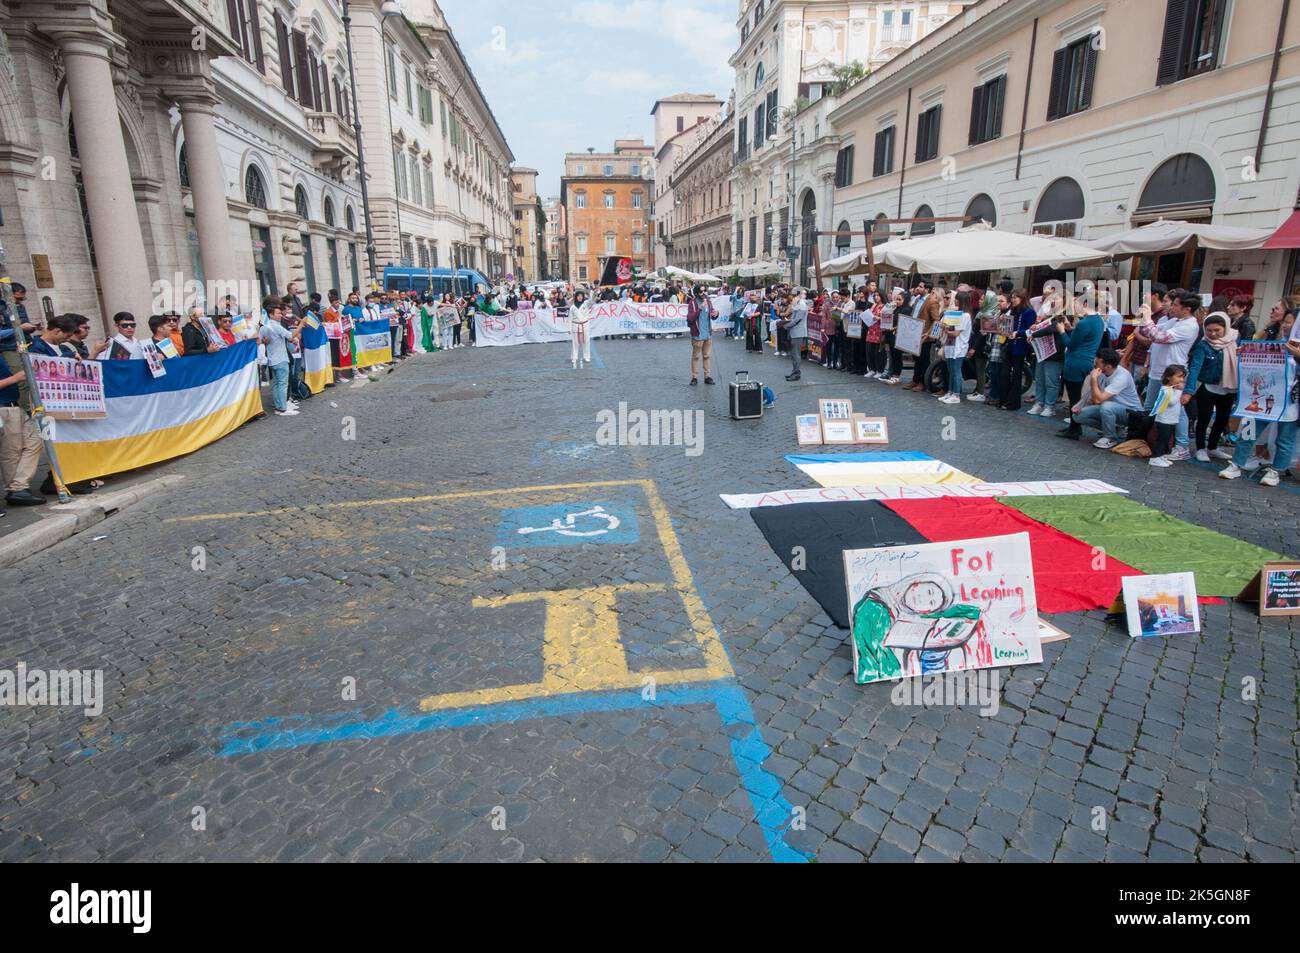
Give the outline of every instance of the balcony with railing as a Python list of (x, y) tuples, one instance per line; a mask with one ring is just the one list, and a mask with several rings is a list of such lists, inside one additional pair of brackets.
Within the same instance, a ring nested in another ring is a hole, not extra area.
[(338, 171), (344, 164), (354, 161), (356, 156), (356, 142), (352, 127), (341, 117), (331, 112), (307, 111), (306, 116), (307, 129), (318, 142), (313, 152), (314, 161), (321, 167), (329, 171)]

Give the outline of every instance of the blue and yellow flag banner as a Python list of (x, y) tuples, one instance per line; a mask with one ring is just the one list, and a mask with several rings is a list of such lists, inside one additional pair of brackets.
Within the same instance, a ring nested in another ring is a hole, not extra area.
[(256, 341), (243, 341), (213, 354), (167, 360), (165, 377), (153, 378), (145, 360), (111, 360), (101, 362), (107, 417), (100, 419), (55, 422), (54, 445), (65, 482), (74, 483), (142, 467), (188, 454), (219, 439), (264, 412), (258, 376)]
[(354, 362), (356, 367), (363, 368), (389, 363), (393, 361), (390, 325), (386, 319), (356, 322), (355, 337)]
[(318, 322), (305, 320), (302, 327), (301, 345), (303, 353), (304, 379), (312, 394), (320, 394), (326, 386), (333, 383), (333, 371), (329, 338), (323, 326)]

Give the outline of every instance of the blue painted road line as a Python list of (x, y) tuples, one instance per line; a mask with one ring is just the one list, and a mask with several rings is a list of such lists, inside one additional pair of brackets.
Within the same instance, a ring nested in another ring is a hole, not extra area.
[(594, 339), (591, 343), (591, 352), (592, 362), (597, 369), (605, 370), (605, 365), (599, 354)]
[(563, 695), (438, 712), (412, 714), (393, 709), (375, 720), (347, 722), (345, 713), (315, 719), (303, 716), (238, 723), (225, 731), (219, 757), (227, 758), (345, 741), (368, 740), (577, 714), (655, 709), (696, 704), (715, 704), (724, 728), (738, 726), (745, 730), (730, 741), (739, 777), (749, 797), (774, 862), (807, 862), (807, 856), (785, 843), (784, 832), (793, 817), (793, 807), (780, 795), (781, 783), (763, 765), (771, 753), (763, 739), (743, 690), (731, 680), (660, 688), (654, 700), (645, 700), (640, 690)]

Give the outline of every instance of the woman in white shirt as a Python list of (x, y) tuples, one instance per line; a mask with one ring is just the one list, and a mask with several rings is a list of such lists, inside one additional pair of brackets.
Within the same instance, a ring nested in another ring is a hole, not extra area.
[(963, 384), (963, 365), (969, 349), (969, 343), (972, 331), (972, 322), (970, 313), (971, 293), (964, 291), (949, 294), (947, 309), (941, 319), (943, 351), (948, 373), (948, 391), (939, 397), (940, 401), (949, 404), (961, 403)]

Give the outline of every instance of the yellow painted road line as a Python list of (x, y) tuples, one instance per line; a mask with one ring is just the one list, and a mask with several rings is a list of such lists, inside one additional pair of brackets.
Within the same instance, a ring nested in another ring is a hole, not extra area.
[(315, 511), (324, 511), (415, 504), (487, 497), (507, 494), (561, 491), (629, 486), (643, 486), (649, 481), (631, 481), (624, 480), (586, 483), (551, 485), (460, 492), (444, 494), (373, 500), (345, 501), (285, 507), (260, 511), (236, 512), (172, 518), (162, 521), (167, 524), (178, 524), (264, 517)]
[(632, 672), (627, 666), (625, 650), (620, 638), (616, 600), (619, 594), (667, 591), (668, 587), (658, 583), (517, 594), (496, 599), (474, 599), (474, 608), (492, 608), (540, 601), (546, 604), (546, 618), (543, 645), (544, 676), (540, 682), (434, 695), (421, 700), (420, 708), (427, 712), (534, 698), (660, 685), (707, 682), (730, 678), (735, 674), (715, 626), (694, 585), (693, 578), (667, 508), (652, 479), (606, 481), (466, 491), (432, 495), (314, 504), (257, 511), (170, 518), (165, 523), (179, 524), (241, 519), (291, 514), (421, 504), (494, 497), (635, 486), (644, 492), (673, 578), (673, 589), (679, 594), (705, 665), (675, 670)]

